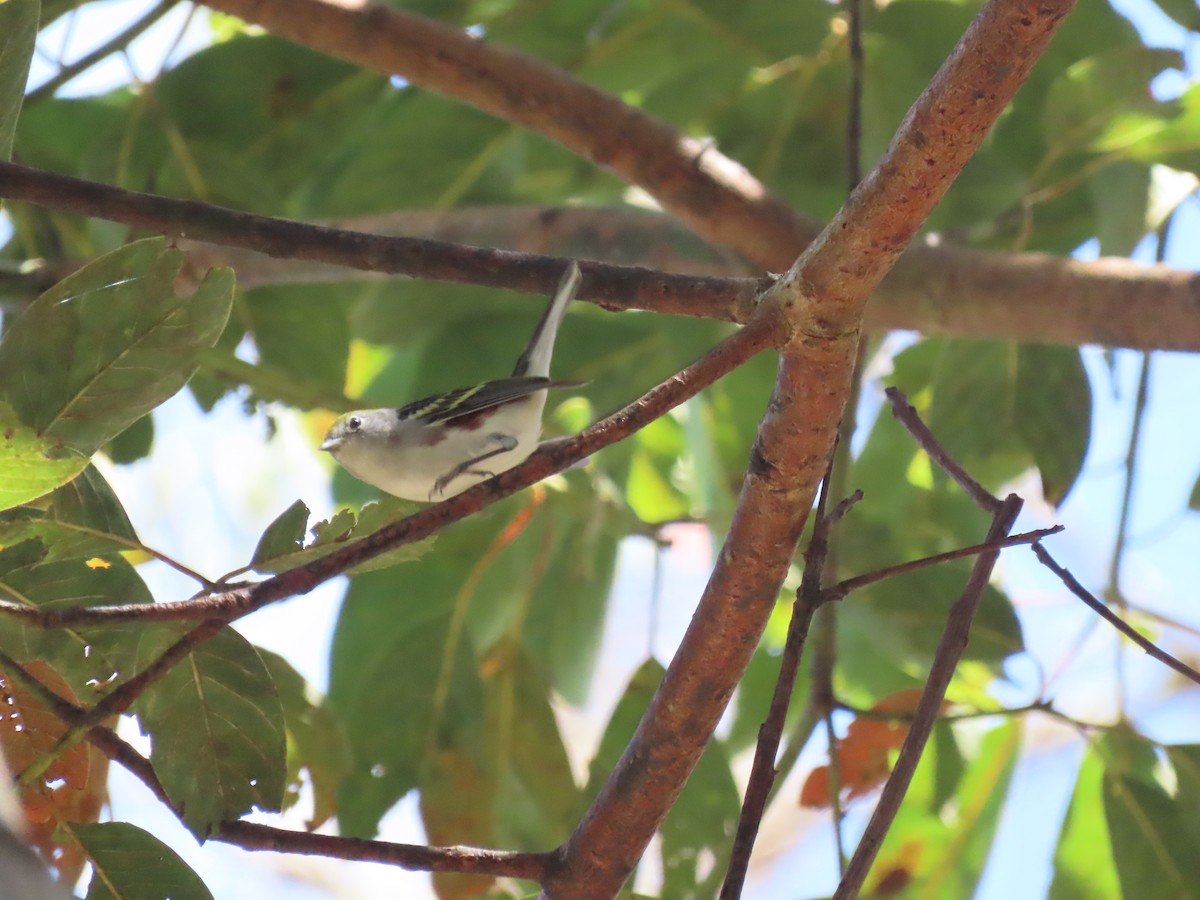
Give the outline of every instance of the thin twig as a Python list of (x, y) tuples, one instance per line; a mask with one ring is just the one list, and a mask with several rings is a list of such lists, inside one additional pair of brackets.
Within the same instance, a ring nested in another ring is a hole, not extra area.
[(839, 877), (845, 876), (847, 861), (845, 850), (843, 830), (844, 814), (841, 797), (842, 779), (840, 744), (834, 725), (833, 717), (834, 705), (830, 704), (827, 708), (824, 721), (826, 729), (828, 745), (827, 757), (829, 762), (827, 769), (829, 780), (830, 814), (832, 818), (835, 852)]
[(919, 446), (935, 464), (942, 468), (979, 507), (994, 515), (1001, 502), (977, 482), (940, 444), (929, 429), (921, 420), (916, 410), (897, 387), (888, 387), (885, 391), (895, 417), (909, 432)]
[(862, 180), (862, 159), (861, 146), (862, 124), (862, 104), (865, 68), (865, 58), (862, 39), (862, 0), (847, 0), (848, 38), (850, 69), (850, 91), (848, 103), (847, 130), (847, 154), (849, 190), (853, 191)]
[(1196, 684), (1200, 684), (1200, 672), (1178, 659), (1143, 636), (1114, 613), (1101, 601), (1083, 587), (1069, 571), (1056, 562), (1040, 543), (1033, 543), (1032, 549), (1042, 563), (1060, 578), (1066, 587), (1098, 615), (1150, 655)]
[[(939, 715), (939, 721), (952, 722), (969, 721), (1000, 716), (1011, 717), (1033, 713), (1042, 713), (1060, 720), (1082, 731), (1106, 730), (1112, 727), (1104, 724), (1081, 721), (1057, 709), (1050, 700), (1037, 700), (1022, 706), (992, 710), (981, 709), (958, 713)], [(838, 708), (852, 714), (856, 717), (886, 721), (911, 722), (914, 716), (913, 712), (905, 712), (864, 709), (840, 702)]]
[(1140, 362), (1131, 429), (1124, 462), (1125, 473), (1117, 532), (1109, 566), (1108, 579), (1109, 592), (1116, 605), (1123, 610), (1127, 608), (1127, 601), (1120, 586), (1122, 563), (1128, 538), (1137, 457), (1147, 404), (1151, 358), (1150, 353), (1142, 352)]
[(268, 604), (312, 590), (315, 586), (387, 551), (425, 537), (444, 526), (574, 463), (654, 420), (770, 344), (776, 330), (775, 319), (764, 316), (722, 341), (701, 359), (631, 404), (576, 436), (547, 443), (526, 462), (463, 493), (389, 525), (322, 558), (258, 583), (194, 601), (55, 611), (5, 604), (0, 608), (46, 627), (74, 624), (162, 618), (163, 606), (193, 618), (195, 610), (203, 610), (207, 616), (147, 666), (87, 710), (45, 755), (50, 762), (86, 736), (90, 728), (107, 717), (126, 711), (143, 691), (225, 625)]
[(62, 68), (58, 73), (25, 96), (24, 105), (28, 107), (51, 96), (61, 87), (86, 71), (109, 55), (124, 48), (156, 23), (174, 8), (178, 0), (163, 0), (159, 4), (108, 41), (94, 49), (73, 63)]
[[(549, 854), (502, 851), (462, 846), (434, 847), (301, 832), (238, 820), (219, 823), (210, 839), (252, 850), (269, 850), (364, 862), (384, 863), (412, 870), (473, 873), (534, 880), (539, 880), (547, 865)], [(164, 790), (151, 763), (109, 728), (97, 727), (90, 732), (89, 740), (110, 758), (120, 764), (143, 782), (177, 817), (181, 815)]]
[(45, 609), (0, 602), (0, 611), (46, 628), (55, 628), (126, 621), (155, 621), (211, 619), (227, 623), (272, 603), (304, 593), (358, 565), (405, 544), (414, 543), (500, 499), (575, 464), (594, 453), (626, 437), (671, 410), (776, 341), (778, 320), (762, 315), (715, 346), (700, 359), (633, 402), (576, 435), (546, 442), (527, 461), (454, 497), (429, 506), (412, 515), (389, 524), (373, 534), (347, 544), (321, 558), (265, 580), (199, 599), (167, 603)]
[(774, 763), (810, 624), (820, 602), (814, 604), (798, 590), (780, 660), (780, 669), (767, 715), (760, 729), (750, 777), (748, 781), (731, 852), (729, 865), (719, 897), (723, 900), (736, 900), (741, 894), (754, 843), (776, 774)]
[(830, 599), (841, 599), (850, 593), (868, 585), (927, 567), (993, 550), (1033, 543), (1064, 530), (1062, 525), (1051, 527), (1008, 536), (998, 541), (980, 543), (911, 561), (881, 568), (865, 574), (846, 579), (827, 589), (826, 593)]
[[(936, 721), (949, 684), (969, 638), (970, 626), (999, 554), (997, 549), (980, 554), (965, 588), (951, 608), (913, 719), (891, 774), (885, 784), (876, 807), (834, 896), (834, 900), (852, 900), (857, 897), (910, 784), (918, 762)], [(1022, 506), (1021, 498), (1011, 495), (1000, 504), (988, 533), (988, 541), (997, 541), (1010, 529)]]

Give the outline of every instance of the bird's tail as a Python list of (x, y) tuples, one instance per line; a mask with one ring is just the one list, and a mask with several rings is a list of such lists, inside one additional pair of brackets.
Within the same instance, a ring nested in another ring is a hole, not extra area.
[(555, 293), (533, 333), (525, 350), (518, 360), (512, 376), (531, 376), (548, 377), (555, 339), (566, 308), (573, 299), (581, 277), (578, 265), (573, 260), (569, 265)]

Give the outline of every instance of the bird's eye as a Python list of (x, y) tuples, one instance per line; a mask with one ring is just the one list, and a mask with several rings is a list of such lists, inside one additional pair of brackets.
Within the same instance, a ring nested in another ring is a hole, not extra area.
[(362, 422), (358, 416), (352, 416), (347, 421), (348, 428), (352, 431), (357, 431), (360, 429)]

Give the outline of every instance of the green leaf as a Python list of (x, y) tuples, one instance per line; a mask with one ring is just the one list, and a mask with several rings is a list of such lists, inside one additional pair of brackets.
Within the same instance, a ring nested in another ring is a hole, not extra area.
[(0, 346), (0, 389), (21, 420), (40, 435), (88, 455), (180, 389), (196, 370), (198, 353), (214, 344), (225, 324), (232, 299), (233, 277), (229, 270), (212, 270), (189, 299), (178, 298), (173, 285), (186, 257), (180, 251), (167, 248), (162, 238), (151, 238), (125, 246), (87, 265), (39, 297), (8, 329)]
[(155, 434), (153, 416), (148, 414), (134, 422), (127, 428), (112, 439), (104, 450), (114, 464), (129, 464), (146, 457), (150, 454)]
[(664, 667), (655, 659), (649, 658), (634, 672), (610, 717), (596, 752), (590, 764), (586, 793), (589, 799), (594, 799), (634, 734), (644, 712), (665, 672)]
[(904, 803), (884, 841), (867, 885), (882, 895), (884, 884), (910, 884), (918, 888), (911, 896), (946, 897), (970, 897), (976, 892), (1004, 806), (1022, 741), (1020, 723), (1010, 720), (987, 733), (948, 798), (940, 791), (944, 752), (957, 760), (957, 748), (953, 741), (938, 737), (927, 745)]
[(1123, 900), (1158, 900), (1165, 897), (1190, 897), (1200, 882), (1200, 861), (1195, 852), (1194, 825), (1189, 826), (1195, 815), (1195, 808), (1185, 807), (1158, 785), (1151, 785), (1136, 776), (1106, 771), (1103, 781), (1103, 803)]
[(245, 315), (248, 330), (252, 333), (262, 361), (303, 384), (316, 386), (326, 394), (339, 395), (344, 388), (349, 351), (350, 330), (347, 318), (348, 299), (362, 293), (362, 287), (353, 284), (346, 286), (319, 284), (257, 289), (249, 292), (242, 298), (240, 311)]
[(1044, 497), (1057, 506), (1066, 498), (1078, 477), (1090, 441), (1092, 400), (1090, 385), (1077, 349), (1030, 344), (1022, 345), (1018, 356), (1017, 401), (1014, 424), (1025, 446), (1031, 451), (1041, 476)]
[(263, 361), (252, 364), (238, 358), (233, 350), (216, 349), (203, 353), (201, 369), (189, 384), (189, 388), (208, 412), (227, 390), (243, 385), (251, 390), (251, 400), (281, 402), (299, 409), (311, 409), (317, 407), (337, 411), (350, 411), (358, 405), (349, 400), (339, 391), (332, 391), (309, 380), (293, 375)]
[(987, 734), (959, 780), (958, 790), (951, 796), (951, 807), (955, 813), (950, 845), (941, 862), (935, 862), (930, 877), (931, 884), (943, 888), (942, 896), (975, 896), (1008, 795), (1012, 777), (1021, 749), (1022, 729), (1020, 720), (1009, 719)]
[[(429, 842), (434, 845), (457, 843), (486, 846), (495, 843), (496, 770), (477, 755), (460, 748), (443, 748), (433, 753), (426, 764), (422, 779), (420, 794), (421, 816)], [(439, 897), (479, 897), (488, 896), (495, 877), (484, 873), (435, 872), (433, 876), (435, 891)]]
[(82, 471), (88, 464), (87, 456), (67, 450), (58, 442), (41, 438), (31, 429), (22, 424), (8, 403), (0, 402), (0, 510), (10, 509), (40, 497), (67, 483)]
[[(271, 523), (261, 537), (251, 562), (251, 568), (261, 572), (278, 573), (319, 559), (339, 549), (346, 543), (368, 536), (388, 524), (410, 515), (419, 507), (411, 502), (386, 496), (377, 502), (366, 504), (356, 516), (350, 509), (342, 509), (329, 519), (317, 522), (312, 529), (313, 539), (306, 544), (304, 540), (310, 510), (302, 501), (298, 500)], [(351, 569), (349, 574), (359, 574), (386, 568), (420, 558), (433, 546), (433, 537), (415, 543), (405, 544)]]
[[(970, 561), (959, 561), (919, 570), (878, 583), (847, 598), (839, 610), (838, 655), (844, 668), (842, 674), (856, 689), (879, 696), (919, 684), (932, 661), (951, 605), (958, 599), (969, 576)], [(1004, 660), (1023, 649), (1021, 626), (1010, 601), (991, 586), (987, 586), (972, 625), (970, 641), (964, 653), (964, 660), (980, 661), (999, 674)]]
[[(1077, 349), (992, 341), (935, 341), (906, 352), (922, 355), (939, 352), (931, 383), (932, 395), (924, 412), (936, 437), (955, 458), (987, 486), (996, 486), (1035, 463), (1041, 472), (1045, 497), (1054, 504), (1063, 501), (1078, 475), (1090, 438), (1091, 390)], [(923, 385), (902, 381), (898, 361), (897, 382), (911, 397), (917, 397)]]
[(663, 897), (715, 896), (727, 869), (732, 840), (738, 820), (741, 800), (724, 746), (718, 741), (711, 741), (704, 751), (693, 772), (662, 825)]
[[(549, 685), (570, 703), (581, 704), (586, 702), (602, 634), (624, 517), (602, 494), (580, 489), (553, 497), (528, 533), (512, 548), (514, 554), (523, 553), (525, 571), (518, 584), (528, 603), (521, 641), (527, 655), (538, 666)], [(533, 579), (527, 561), (536, 558), (547, 560), (539, 578)], [(565, 602), (564, 586), (569, 586), (570, 602)], [(533, 547), (536, 540), (541, 549)]]
[(465, 573), (457, 567), (436, 564), (447, 543), (463, 536), (465, 521), (443, 536), (439, 553), (416, 565), (365, 574), (353, 579), (341, 610), (333, 641), (329, 704), (344, 725), (353, 752), (354, 768), (338, 796), (339, 824), (343, 834), (373, 835), (380, 817), (407, 792), (420, 784), (423, 771), (436, 753), (481, 752), (484, 706), (477, 663), (470, 638), (459, 621), (455, 626), (453, 612)]
[(1152, 227), (1148, 221), (1151, 184), (1150, 168), (1138, 162), (1118, 162), (1093, 173), (1086, 181), (1094, 209), (1101, 256), (1124, 256), (1129, 255)]
[(1043, 125), (1057, 153), (1061, 154), (1085, 148), (1108, 127), (1113, 118), (1119, 114), (1131, 112), (1164, 114), (1170, 107), (1155, 100), (1149, 89), (1150, 80), (1166, 68), (1184, 68), (1181, 56), (1177, 51), (1139, 46), (1131, 46), (1100, 53), (1072, 65), (1055, 80), (1045, 102)]
[(1156, 0), (1156, 5), (1176, 22), (1189, 31), (1200, 31), (1200, 9), (1195, 0)]
[(302, 500), (297, 500), (267, 526), (260, 538), (250, 564), (257, 568), (273, 558), (296, 553), (303, 548), (310, 510)]
[(1111, 845), (1109, 830), (1104, 814), (1102, 787), (1105, 774), (1105, 763), (1101, 754), (1090, 750), (1082, 760), (1054, 855), (1054, 872), (1047, 900), (1091, 900), (1098, 897), (1117, 897), (1121, 895)]
[(313, 696), (313, 692), (300, 674), (282, 656), (260, 648), (256, 648), (268, 670), (279, 694), (288, 740), (288, 795), (285, 808), (291, 808), (301, 797), (301, 770), (307, 771), (313, 797), (313, 816), (306, 824), (309, 829), (315, 829), (337, 814), (336, 801), (337, 792), (351, 768), (351, 754), (344, 730), (327, 705)]
[[(96, 535), (57, 522), (39, 510), (24, 508), (0, 513), (0, 589), (0, 597), (19, 604), (44, 609), (57, 609), (123, 603), (149, 603), (153, 601), (144, 582), (105, 535)], [(120, 626), (43, 629), (4, 615), (0, 620), (0, 646), (20, 660), (44, 658), (62, 673), (81, 696), (94, 696), (95, 689), (82, 687), (91, 680), (107, 683), (114, 674), (130, 674), (135, 664), (139, 638), (148, 641), (161, 634), (161, 628)]]
[(140, 549), (142, 545), (124, 509), (112, 488), (95, 467), (89, 465), (76, 479), (60, 488), (49, 498), (49, 513), (60, 525), (99, 538), (107, 538), (115, 549)]
[(222, 820), (238, 818), (256, 808), (267, 812), (281, 809), (286, 779), (286, 748), (283, 714), (278, 693), (262, 659), (252, 645), (228, 627), (195, 650), (144, 693), (135, 706), (143, 731), (152, 737), (151, 759), (162, 785), (194, 835), (203, 840)]
[(502, 642), (493, 652), (490, 664), (485, 663), (485, 688), (488, 707), (488, 739), (499, 774), (496, 794), (495, 827), (499, 845), (532, 850), (556, 844), (574, 828), (583, 812), (582, 795), (576, 785), (546, 685), (528, 659), (510, 642)]
[[(766, 716), (779, 674), (780, 666), (779, 647), (768, 649), (765, 638), (756, 650), (738, 687), (735, 699), (734, 717), (726, 743), (730, 752), (738, 752), (754, 745), (757, 740), (759, 730)], [(807, 692), (809, 668), (801, 664), (797, 672), (793, 693), (793, 699), (788, 711), (785, 732), (790, 733), (804, 705), (803, 699)], [(781, 605), (777, 605), (775, 615), (779, 613)]]
[(4, 36), (0, 44), (0, 160), (10, 160), (18, 117), (20, 112), (38, 29), (39, 0), (7, 0), (0, 4), (0, 35)]
[(84, 848), (93, 867), (92, 879), (86, 896), (87, 900), (161, 900), (168, 897), (172, 900), (212, 900), (212, 895), (201, 879), (171, 848), (149, 833), (131, 824), (120, 822), (66, 826)]

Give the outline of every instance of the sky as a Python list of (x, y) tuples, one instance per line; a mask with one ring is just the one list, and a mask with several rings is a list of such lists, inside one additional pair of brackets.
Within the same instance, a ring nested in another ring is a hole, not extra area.
[[(280, 410), (280, 427), (270, 436), (261, 418), (246, 418), (234, 397), (205, 417), (184, 392), (156, 411), (156, 446), (149, 460), (106, 471), (144, 541), (213, 576), (241, 565), (264, 527), (299, 496), (320, 519), (332, 512), (329, 462), (314, 450), (318, 439), (295, 414)], [(1200, 469), (1200, 424), (1195, 413), (1200, 389), (1200, 359), (1186, 354), (1154, 354), (1122, 583), (1131, 600), (1200, 629), (1200, 610), (1191, 593), (1200, 579), (1200, 517), (1184, 507)], [(645, 634), (659, 660), (668, 662), (708, 575), (712, 548), (703, 532), (679, 528), (669, 551), (660, 555), (646, 540), (630, 539), (622, 549), (592, 700), (584, 710), (562, 709), (561, 724), (570, 737), (576, 771), (582, 771), (624, 683), (644, 658), (647, 644), (629, 641), (628, 634)], [(1000, 573), (1018, 608), (1030, 653), (1013, 661), (997, 695), (1016, 705), (1036, 698), (1043, 673), (1055, 671), (1076, 638), (1084, 643), (1065, 674), (1055, 681), (1055, 702), (1083, 720), (1111, 722), (1116, 687), (1112, 682), (1114, 637), (1022, 551), (1007, 551)], [(221, 898), (287, 895), (293, 897), (429, 896), (427, 875), (376, 865), (248, 853), (213, 843), (203, 851), (140, 785), (114, 766), (112, 815), (146, 827), (176, 848)], [(1082, 479), (1060, 511), (1030, 502), (1017, 525), (1019, 531), (1062, 522), (1068, 530), (1046, 544), (1089, 588), (1103, 589), (1113, 545), (1140, 355), (1087, 348), (1084, 357), (1096, 396), (1095, 428)], [(985, 900), (1043, 896), (1051, 876), (1050, 858), (1083, 744), (1073, 731), (1043, 719), (1027, 723), (1026, 747), (978, 898)], [(831, 890), (836, 880), (830, 831), (818, 815), (779, 803), (766, 823), (747, 895), (770, 900), (795, 897), (797, 883)], [(251, 641), (286, 655), (314, 685), (328, 684), (328, 642), (345, 581), (257, 613), (237, 626)], [(150, 79), (162, 66), (202, 45), (206, 29), (181, 6), (135, 44), (128, 60), (112, 59), (67, 87), (64, 93), (93, 94), (136, 79)], [(1197, 696), (1169, 692), (1172, 681), (1154, 661), (1126, 650), (1128, 689), (1136, 699), (1139, 726), (1161, 741), (1200, 741)], [(144, 0), (91, 5), (73, 26), (64, 21), (44, 37), (30, 82), (37, 85), (56, 70), (55, 58), (74, 59), (155, 4)], [(1184, 49), (1189, 69), (1159, 78), (1155, 91), (1168, 97), (1196, 78), (1196, 41), (1142, 0), (1121, 0), (1113, 5), (1131, 15), (1150, 44)], [(1174, 225), (1166, 261), (1182, 269), (1200, 269), (1200, 208), (1192, 199)], [(156, 598), (188, 597), (194, 586), (165, 566), (150, 564), (141, 570)], [(423, 842), (412, 798), (385, 817), (384, 839)], [(846, 825), (851, 838), (863, 825), (868, 808), (855, 808)], [(864, 409), (878, 407), (881, 385), (869, 385)], [(655, 563), (663, 565), (657, 597), (649, 587)], [(805, 835), (798, 848), (774, 852), (800, 831)], [(817, 764), (824, 749), (815, 741), (804, 760)], [(1146, 242), (1138, 257), (1152, 262), (1154, 247)], [(289, 824), (301, 827), (303, 810)]]

